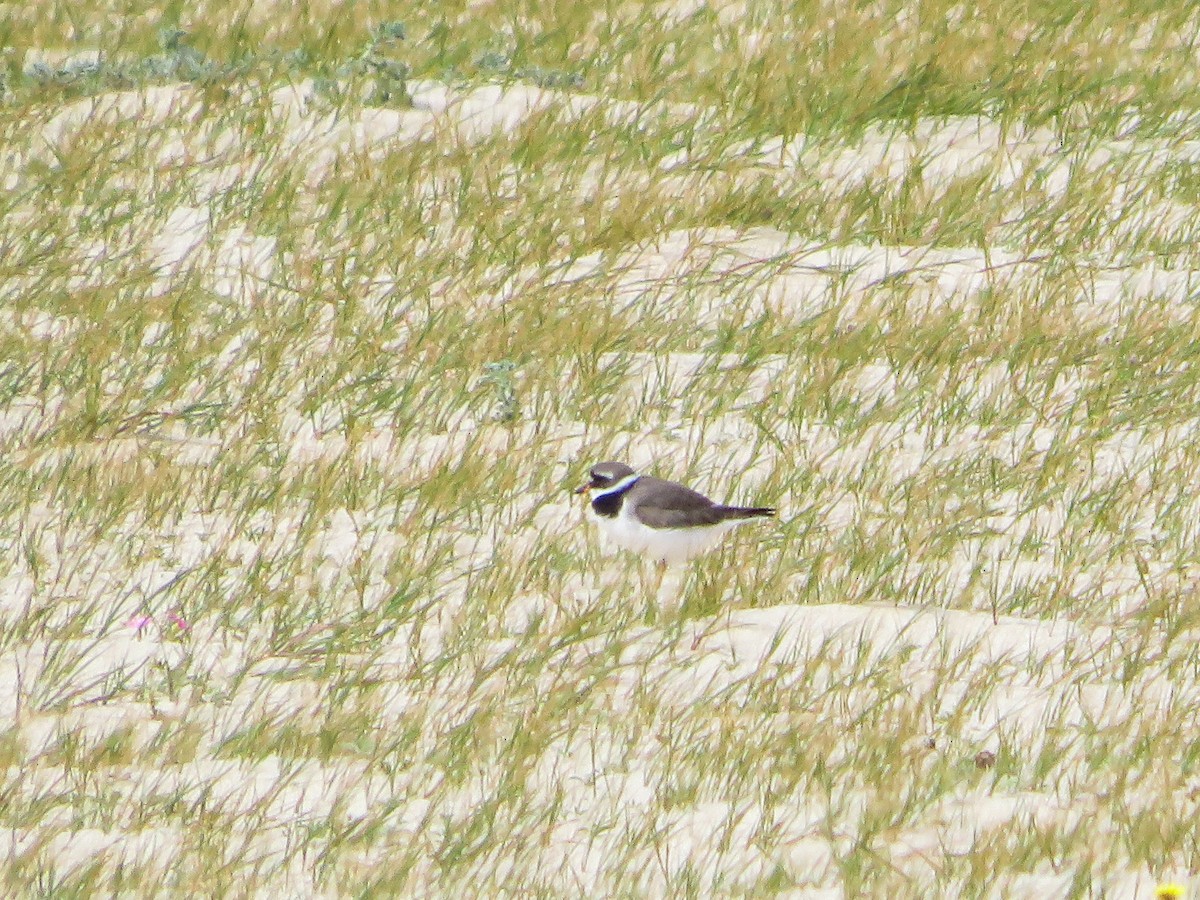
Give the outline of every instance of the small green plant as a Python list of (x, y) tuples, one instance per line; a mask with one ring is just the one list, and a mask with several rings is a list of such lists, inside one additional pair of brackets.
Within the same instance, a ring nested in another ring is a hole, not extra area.
[(512, 423), (519, 417), (520, 409), (516, 390), (514, 373), (517, 369), (517, 364), (510, 360), (500, 360), (502, 361), (485, 363), (483, 367), (485, 374), (478, 380), (481, 386), (489, 386), (494, 390), (495, 398), (492, 414), (494, 420), (503, 423)]

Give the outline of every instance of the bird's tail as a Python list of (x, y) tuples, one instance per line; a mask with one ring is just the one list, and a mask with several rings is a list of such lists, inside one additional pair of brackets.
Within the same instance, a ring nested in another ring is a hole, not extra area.
[(748, 519), (758, 517), (771, 517), (776, 515), (777, 509), (769, 507), (746, 507), (722, 506), (720, 508), (722, 518), (726, 520)]

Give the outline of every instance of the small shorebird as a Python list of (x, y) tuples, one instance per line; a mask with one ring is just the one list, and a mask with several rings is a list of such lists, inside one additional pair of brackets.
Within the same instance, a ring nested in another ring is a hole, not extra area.
[(589, 514), (609, 543), (640, 554), (663, 568), (668, 565), (680, 565), (714, 547), (725, 534), (738, 525), (754, 519), (775, 516), (776, 509), (768, 507), (745, 507), (722, 505), (681, 484), (638, 474), (629, 466), (619, 462), (603, 462), (591, 469), (589, 481), (574, 492), (590, 496)]

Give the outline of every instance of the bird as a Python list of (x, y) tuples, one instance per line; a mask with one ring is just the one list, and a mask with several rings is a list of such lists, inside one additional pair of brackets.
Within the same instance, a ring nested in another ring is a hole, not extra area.
[(660, 567), (681, 565), (715, 546), (725, 534), (738, 525), (755, 519), (774, 517), (777, 511), (771, 507), (744, 507), (719, 504), (682, 484), (639, 474), (626, 464), (609, 460), (590, 469), (589, 481), (574, 491), (590, 498), (589, 514), (609, 543), (642, 555)]

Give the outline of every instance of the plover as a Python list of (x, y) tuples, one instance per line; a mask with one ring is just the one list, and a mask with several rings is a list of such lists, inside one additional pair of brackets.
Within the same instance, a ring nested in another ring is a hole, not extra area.
[(605, 538), (616, 546), (636, 552), (662, 566), (682, 564), (713, 547), (729, 531), (738, 525), (757, 518), (775, 516), (776, 509), (768, 507), (743, 507), (722, 505), (681, 484), (639, 474), (629, 466), (619, 462), (604, 462), (591, 469), (589, 481), (574, 492), (590, 496), (589, 516), (596, 522)]

